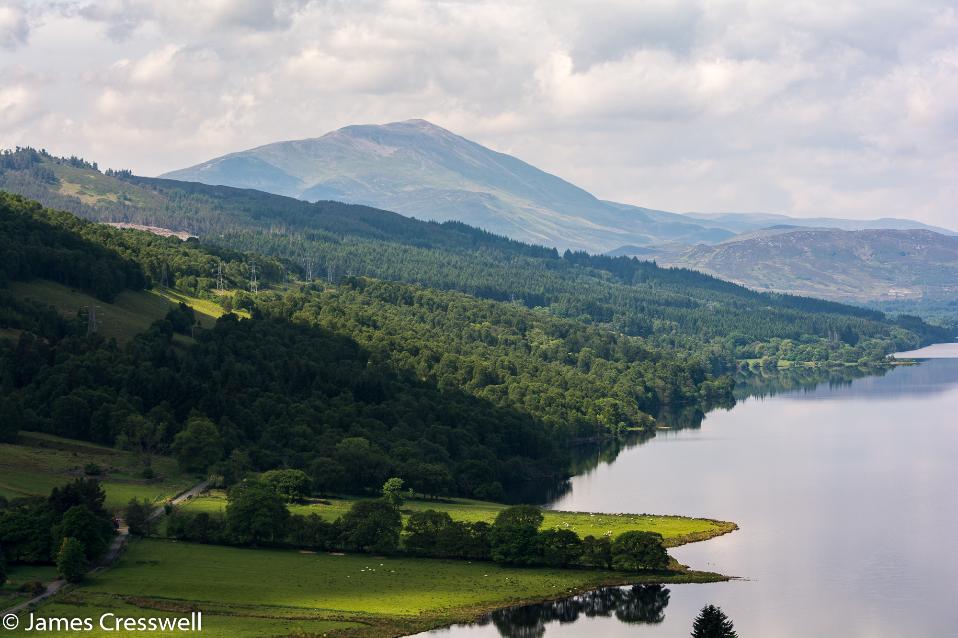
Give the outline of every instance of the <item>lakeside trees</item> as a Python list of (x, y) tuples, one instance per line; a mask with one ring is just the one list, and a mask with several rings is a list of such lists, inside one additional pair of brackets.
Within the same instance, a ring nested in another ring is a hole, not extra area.
[(512, 565), (614, 569), (631, 572), (668, 569), (669, 559), (659, 534), (625, 531), (623, 542), (611, 541), (609, 537), (580, 539), (576, 533), (567, 529), (540, 529), (543, 518), (541, 511), (532, 505), (514, 506), (502, 510), (493, 524), (453, 520), (447, 512), (424, 510), (411, 512), (403, 525), (400, 509), (383, 499), (357, 501), (336, 521), (327, 521), (315, 514), (278, 516), (275, 508), (283, 501), (277, 492), (262, 482), (248, 481), (230, 490), (226, 515), (173, 511), (165, 533), (171, 538), (213, 544), (286, 546), (307, 549), (389, 554), (404, 553), (422, 557), (470, 560), (487, 560)]
[[(427, 497), (455, 494), (495, 500), (531, 485), (547, 486), (563, 479), (568, 467), (566, 447), (573, 442), (655, 427), (651, 414), (665, 407), (730, 400), (731, 379), (719, 373), (733, 365), (731, 352), (719, 343), (693, 347), (688, 339), (716, 330), (708, 321), (759, 303), (786, 312), (793, 329), (811, 319), (829, 324), (838, 317), (860, 349), (871, 334), (888, 336), (889, 326), (873, 313), (812, 300), (773, 300), (700, 275), (572, 253), (565, 255), (493, 238), (473, 229), (431, 228), (435, 246), (491, 245), (518, 260), (547, 260), (556, 286), (583, 285), (584, 278), (623, 287), (627, 278), (656, 283), (646, 294), (671, 298), (661, 306), (650, 298), (635, 306), (653, 314), (668, 308), (700, 308), (706, 298), (710, 309), (689, 330), (673, 316), (670, 340), (618, 332), (611, 323), (555, 310), (560, 294), (548, 308), (535, 308), (408, 284), (347, 277), (336, 287), (308, 286), (281, 294), (269, 292), (243, 298), (254, 318), (242, 321), (230, 314), (192, 339), (183, 339), (196, 318), (181, 306), (125, 347), (82, 335), (81, 326), (33, 305), (0, 295), (0, 325), (22, 331), (16, 341), (0, 339), (0, 409), (6, 430), (31, 429), (135, 449), (147, 460), (157, 451), (172, 451), (186, 471), (220, 475), (228, 485), (246, 470), (290, 469), (306, 472), (319, 492), (375, 493), (390, 476)], [(0, 207), (1, 218), (36, 225), (37, 246), (54, 251), (85, 242), (131, 268), (130, 286), (148, 285), (156, 262), (170, 265), (176, 277), (216, 262), (218, 247), (94, 225), (4, 194)], [(404, 241), (412, 242), (418, 221), (395, 219)], [(741, 348), (760, 347), (742, 332)], [(233, 252), (230, 258), (242, 265), (243, 254)], [(22, 260), (44, 260), (28, 251)], [(371, 221), (382, 212), (365, 211)], [(497, 256), (496, 269), (507, 267)]]
[(652, 532), (628, 531), (621, 534), (613, 541), (611, 546), (612, 564), (614, 568), (629, 571), (640, 569), (663, 569), (668, 566), (669, 558), (664, 548), (662, 536)]

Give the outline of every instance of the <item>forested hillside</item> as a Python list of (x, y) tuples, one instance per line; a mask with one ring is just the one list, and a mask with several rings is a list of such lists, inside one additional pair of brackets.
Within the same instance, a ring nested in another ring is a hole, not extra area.
[[(349, 276), (368, 276), (463, 292), (486, 299), (516, 302), (530, 308), (546, 308), (553, 315), (649, 339), (652, 344), (691, 355), (707, 353), (714, 361), (727, 362), (736, 359), (851, 362), (876, 359), (893, 350), (947, 338), (946, 332), (908, 317), (898, 321), (887, 321), (881, 313), (807, 298), (758, 293), (690, 270), (657, 268), (654, 264), (624, 257), (613, 258), (557, 251), (515, 242), (456, 223), (423, 222), (370, 208), (323, 201), (315, 204), (255, 191), (136, 177), (124, 172), (102, 173), (81, 159), (58, 159), (38, 151), (23, 149), (1, 156), (0, 187), (34, 196), (46, 203), (95, 220), (131, 222), (191, 231), (205, 244), (282, 257), (305, 273), (336, 283)], [(210, 280), (197, 276), (194, 289), (210, 288)]]
[[(627, 430), (654, 427), (651, 415), (664, 405), (703, 405), (730, 400), (731, 381), (712, 372), (730, 364), (697, 357), (677, 357), (641, 339), (557, 317), (545, 311), (412, 285), (351, 277), (335, 285), (292, 285), (253, 295), (233, 290), (221, 298), (197, 275), (221, 260), (240, 265), (257, 257), (132, 230), (119, 230), (50, 211), (19, 197), (0, 193), (0, 226), (22, 239), (16, 258), (4, 263), (5, 280), (72, 275), (66, 282), (93, 293), (116, 294), (121, 289), (156, 285), (156, 265), (171, 280), (220, 300), (241, 298), (254, 317), (243, 321), (229, 314), (209, 330), (197, 329), (192, 311), (183, 305), (124, 347), (87, 333), (81, 318), (66, 317), (0, 289), (0, 349), (0, 410), (5, 438), (22, 428), (134, 449), (145, 456), (171, 450), (189, 470), (235, 475), (247, 468), (299, 467), (328, 489), (352, 491), (379, 487), (387, 476), (401, 476), (420, 492), (496, 498), (529, 485), (553, 484), (567, 473), (566, 447), (576, 439), (614, 436)], [(83, 275), (116, 268), (124, 276), (105, 292), (97, 278)], [(66, 261), (59, 270), (46, 271), (52, 255)]]

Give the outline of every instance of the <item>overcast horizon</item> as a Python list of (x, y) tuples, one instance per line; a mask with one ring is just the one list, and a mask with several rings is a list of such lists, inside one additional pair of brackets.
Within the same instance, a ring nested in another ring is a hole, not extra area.
[(958, 189), (958, 12), (949, 2), (809, 3), (800, 8), (759, 2), (668, 2), (563, 4), (540, 2), (267, 2), (218, 0), (157, 3), (135, 0), (103, 2), (35, 2), (0, 0), (0, 147), (30, 145), (150, 176), (274, 141), (316, 137), (343, 126), (423, 118), (483, 145), (515, 156), (606, 199), (677, 212), (760, 212), (857, 218), (903, 217), (952, 228)]

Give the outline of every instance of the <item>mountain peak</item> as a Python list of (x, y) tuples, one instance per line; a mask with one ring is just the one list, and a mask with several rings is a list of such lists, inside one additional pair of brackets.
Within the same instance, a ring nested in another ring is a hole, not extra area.
[(404, 125), (426, 130), (434, 131), (451, 132), (446, 129), (424, 119), (420, 118), (414, 118), (388, 124), (385, 126), (400, 125)]
[(310, 201), (333, 200), (374, 206), (421, 219), (440, 221), (456, 220), (514, 239), (563, 248), (601, 250), (624, 244), (643, 244), (666, 241), (718, 241), (732, 235), (725, 231), (704, 228), (701, 223), (665, 212), (653, 223), (647, 211), (600, 201), (585, 190), (509, 155), (486, 148), (420, 117), (386, 124), (347, 126), (317, 138), (279, 142), (216, 158), (193, 167), (165, 174), (168, 178), (269, 191)]
[(368, 135), (385, 132), (418, 133), (455, 137), (455, 134), (448, 130), (424, 119), (416, 118), (379, 124), (364, 124), (348, 125), (324, 135), (323, 137), (342, 135)]
[(682, 215), (599, 200), (579, 187), (508, 154), (496, 152), (420, 117), (387, 123), (350, 125), (315, 138), (278, 142), (216, 158), (192, 167), (168, 173), (162, 177), (203, 183), (256, 189), (311, 201), (332, 200), (367, 205), (426, 220), (459, 221), (501, 235), (536, 244), (598, 252), (625, 245), (646, 246), (669, 244), (718, 243), (740, 233), (780, 225), (856, 228), (921, 225), (894, 220), (870, 223), (822, 218), (800, 220), (777, 214)]

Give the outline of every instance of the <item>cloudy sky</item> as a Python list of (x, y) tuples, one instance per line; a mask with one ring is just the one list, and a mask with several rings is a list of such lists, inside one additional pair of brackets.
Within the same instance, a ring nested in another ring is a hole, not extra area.
[(958, 228), (958, 11), (955, 2), (830, 0), (823, 2), (622, 1), (618, 2), (501, 2), (177, 0), (122, 0), (95, 2), (0, 0), (0, 147), (31, 145), (151, 176), (228, 152), (282, 139), (314, 137), (347, 124), (384, 122), (422, 117), (497, 150), (511, 153), (608, 199), (677, 211), (776, 211), (799, 215), (902, 216)]

